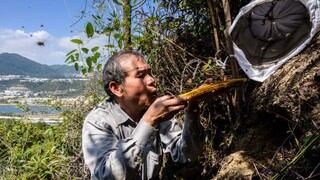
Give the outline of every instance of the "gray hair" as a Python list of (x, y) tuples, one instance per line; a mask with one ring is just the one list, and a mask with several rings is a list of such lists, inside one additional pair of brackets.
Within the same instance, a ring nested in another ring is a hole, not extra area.
[(114, 94), (110, 91), (109, 87), (109, 83), (112, 81), (113, 81), (120, 84), (124, 82), (126, 75), (126, 74), (121, 67), (119, 63), (120, 60), (126, 55), (132, 55), (140, 58), (144, 58), (142, 54), (138, 52), (129, 50), (127, 51), (121, 51), (117, 53), (116, 53), (109, 58), (105, 64), (102, 73), (102, 77), (104, 89), (105, 91), (111, 99), (114, 99)]

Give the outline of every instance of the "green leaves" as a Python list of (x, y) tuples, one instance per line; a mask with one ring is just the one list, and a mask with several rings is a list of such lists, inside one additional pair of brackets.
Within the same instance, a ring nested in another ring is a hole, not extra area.
[(115, 39), (120, 50), (121, 48), (122, 50), (123, 40), (123, 34), (117, 33), (114, 34), (114, 39)]
[(92, 56), (91, 58), (90, 56), (86, 58), (86, 62), (89, 68), (92, 67), (92, 61), (93, 63), (92, 58)]
[(76, 71), (81, 71), (83, 75), (87, 75), (86, 74), (94, 71), (95, 70), (101, 71), (101, 64), (98, 63), (99, 58), (101, 57), (101, 53), (97, 50), (99, 50), (99, 47), (97, 46), (93, 47), (90, 49), (89, 49), (85, 47), (81, 47), (81, 45), (80, 44), (79, 49), (75, 49), (66, 54), (67, 57), (65, 61), (68, 64), (73, 64), (74, 67)]
[[(36, 124), (32, 124), (17, 120), (11, 120), (7, 121), (0, 121), (0, 156), (1, 154), (0, 163), (1, 167), (0, 174), (1, 178), (8, 179), (67, 179), (67, 173), (68, 158), (71, 157), (70, 151), (66, 149), (66, 143), (64, 140), (66, 136), (67, 129), (60, 124), (56, 126), (48, 126), (42, 123)], [(2, 168), (4, 167), (11, 167), (9, 168)], [(10, 170), (14, 168), (14, 171)]]
[(101, 71), (102, 69), (102, 64), (98, 64), (97, 67), (98, 71)]
[(79, 67), (78, 63), (75, 63), (74, 66), (76, 71), (80, 70), (79, 69)]
[(86, 29), (86, 34), (88, 38), (89, 38), (93, 37), (94, 33), (94, 29), (92, 24), (89, 22), (88, 24), (87, 22)]
[(94, 46), (91, 50), (92, 52), (96, 52), (99, 48), (97, 45), (95, 48)]
[(89, 50), (88, 48), (81, 48), (82, 52), (85, 52), (83, 53), (88, 54)]
[(83, 44), (83, 41), (80, 39), (73, 39), (70, 41), (76, 44), (81, 45)]
[(121, 0), (113, 0), (113, 2), (121, 6), (123, 5), (123, 1)]
[[(87, 75), (85, 74), (95, 71), (93, 70), (98, 70), (98, 71), (102, 68), (99, 65), (98, 61), (101, 56), (100, 51), (99, 53), (100, 48), (101, 47), (97, 46), (90, 48), (85, 47), (85, 43), (79, 38), (74, 38), (76, 39), (71, 39), (71, 42), (79, 46), (77, 47), (79, 48), (71, 50), (70, 52), (66, 54), (66, 58), (65, 63), (73, 65), (76, 71), (81, 71), (83, 75)], [(85, 32), (88, 39), (93, 38), (95, 31), (94, 25), (90, 22), (88, 22), (85, 27)], [(96, 16), (92, 15), (95, 20), (99, 20), (102, 18), (98, 15)], [(96, 21), (93, 22), (96, 23)]]
[(69, 56), (77, 50), (75, 49), (66, 54), (67, 58)]
[(98, 52), (96, 52), (92, 57), (92, 61), (95, 63), (97, 63), (97, 61), (100, 57), (102, 55)]

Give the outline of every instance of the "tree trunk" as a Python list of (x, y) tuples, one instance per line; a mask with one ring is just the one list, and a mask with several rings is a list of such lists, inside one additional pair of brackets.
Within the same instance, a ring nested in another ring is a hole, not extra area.
[(124, 22), (123, 29), (123, 35), (124, 49), (126, 50), (130, 50), (132, 49), (131, 42), (131, 19), (132, 17), (131, 12), (132, 6), (131, 8), (130, 0), (124, 0), (123, 9), (124, 15), (123, 24)]

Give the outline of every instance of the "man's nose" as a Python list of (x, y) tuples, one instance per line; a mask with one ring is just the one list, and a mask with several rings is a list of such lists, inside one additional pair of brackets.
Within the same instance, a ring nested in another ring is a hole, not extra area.
[(148, 74), (147, 77), (147, 84), (150, 85), (155, 85), (156, 83), (155, 84), (155, 79), (152, 75)]

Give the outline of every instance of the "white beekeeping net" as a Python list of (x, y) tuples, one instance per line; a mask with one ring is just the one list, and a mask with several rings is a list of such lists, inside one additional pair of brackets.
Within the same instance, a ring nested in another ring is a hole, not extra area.
[(262, 82), (275, 72), (278, 68), (292, 57), (302, 51), (320, 29), (320, 0), (254, 0), (240, 10), (229, 31), (231, 37), (233, 41), (234, 54), (240, 66), (250, 79)]

